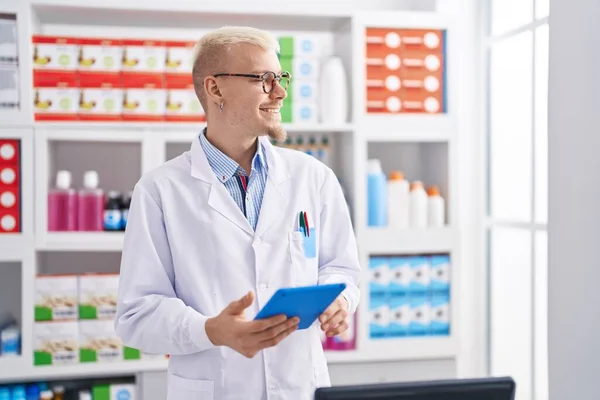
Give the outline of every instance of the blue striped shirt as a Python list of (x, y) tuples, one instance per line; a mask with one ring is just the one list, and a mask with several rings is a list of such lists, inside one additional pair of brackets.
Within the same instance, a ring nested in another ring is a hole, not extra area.
[(236, 162), (211, 144), (205, 136), (206, 128), (200, 135), (200, 143), (207, 157), (210, 166), (219, 181), (223, 183), (243, 214), (245, 215), (253, 229), (256, 230), (257, 223), (267, 179), (268, 168), (262, 145), (259, 143), (256, 153), (252, 161), (252, 168), (249, 178), (247, 172)]

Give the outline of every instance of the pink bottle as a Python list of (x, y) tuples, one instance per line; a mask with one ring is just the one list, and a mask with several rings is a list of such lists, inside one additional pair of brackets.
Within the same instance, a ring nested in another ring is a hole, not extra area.
[(86, 171), (84, 175), (84, 188), (79, 191), (78, 196), (78, 231), (103, 231), (104, 197), (103, 190), (98, 188), (98, 175), (96, 171)]
[(71, 172), (62, 170), (57, 172), (56, 181), (56, 188), (50, 189), (48, 196), (48, 231), (77, 231), (77, 194), (75, 189), (71, 187)]
[(335, 351), (338, 350), (354, 350), (356, 347), (356, 314), (354, 316), (348, 319), (349, 325), (348, 329), (344, 332), (334, 337), (328, 338), (327, 345), (327, 349)]

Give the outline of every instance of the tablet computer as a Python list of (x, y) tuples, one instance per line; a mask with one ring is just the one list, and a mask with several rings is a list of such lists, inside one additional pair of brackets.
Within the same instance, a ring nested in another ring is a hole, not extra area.
[(298, 329), (305, 329), (311, 326), (312, 324), (342, 292), (346, 287), (346, 283), (335, 283), (322, 285), (284, 288), (278, 289), (263, 308), (259, 312), (256, 316), (255, 320), (268, 318), (277, 315), (285, 314), (288, 318), (295, 317), (299, 317)]

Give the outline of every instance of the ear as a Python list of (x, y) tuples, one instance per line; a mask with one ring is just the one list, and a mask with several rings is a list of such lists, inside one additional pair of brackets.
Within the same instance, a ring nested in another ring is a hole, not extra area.
[(204, 80), (204, 89), (207, 95), (208, 102), (212, 102), (218, 105), (222, 102), (222, 95), (220, 90), (216, 79), (212, 76), (207, 76)]

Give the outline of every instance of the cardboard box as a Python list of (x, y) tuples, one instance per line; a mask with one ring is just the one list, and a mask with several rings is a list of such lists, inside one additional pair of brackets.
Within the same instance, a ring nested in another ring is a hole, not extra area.
[(166, 49), (165, 72), (168, 74), (176, 74), (189, 75), (192, 73), (195, 42), (189, 41), (166, 41), (165, 44)]
[(20, 162), (20, 141), (12, 139), (4, 139), (0, 138), (0, 165), (5, 165), (18, 166)]
[(93, 400), (136, 400), (136, 388), (135, 384), (98, 384), (93, 386), (92, 390)]
[(79, 318), (83, 320), (86, 319), (108, 319), (112, 321), (116, 315), (119, 278), (119, 274), (90, 274), (79, 276)]
[(35, 321), (48, 321), (71, 320), (76, 320), (78, 316), (78, 280), (77, 276), (71, 275), (54, 275), (52, 276), (37, 276), (35, 284)]
[(193, 80), (191, 75), (166, 75), (166, 121), (206, 121), (204, 110), (194, 91)]
[(165, 119), (166, 103), (166, 91), (164, 87), (162, 75), (149, 74), (143, 75), (124, 77), (123, 82), (124, 95), (123, 96), (123, 111), (122, 116), (123, 120), (136, 121), (161, 121)]
[(83, 120), (108, 121), (113, 120), (119, 120), (122, 118), (123, 104), (123, 90), (121, 86), (121, 79), (120, 75), (101, 74), (87, 74), (80, 77), (80, 92), (78, 106), (78, 119)]
[(12, 64), (16, 66), (18, 62), (18, 48), (17, 25), (16, 14), (2, 14), (0, 17), (0, 31), (2, 31), (2, 41), (0, 41), (0, 64)]
[(280, 51), (280, 58), (295, 58), (299, 57), (314, 58), (321, 58), (323, 51), (319, 36), (307, 34), (300, 34), (302, 35), (286, 36), (279, 37)]
[(71, 322), (48, 322), (36, 323), (34, 326), (34, 365), (62, 365), (77, 364), (79, 361), (79, 329), (77, 321)]
[(4, 188), (0, 187), (0, 210), (7, 212), (16, 212), (18, 213), (20, 205), (20, 192), (17, 187), (6, 187)]
[(140, 73), (152, 73), (161, 74), (165, 72), (166, 52), (165, 42), (158, 40), (123, 40), (122, 66), (121, 68), (124, 74), (135, 76)]
[(78, 50), (77, 68), (82, 73), (87, 73), (91, 72), (100, 73), (109, 73), (120, 74), (123, 58), (123, 45), (121, 40), (96, 38), (77, 38)]
[(21, 224), (20, 219), (20, 212), (13, 210), (4, 210), (0, 209), (0, 233), (15, 233), (20, 232), (20, 228)]
[(90, 320), (88, 321), (80, 321), (79, 326), (79, 357), (81, 363), (91, 363), (116, 362), (125, 360), (124, 351), (124, 347), (121, 341), (116, 334), (114, 328), (114, 322), (111, 320), (102, 320), (96, 321)]
[(0, 191), (7, 188), (13, 188), (14, 190), (18, 190), (20, 182), (20, 175), (18, 166), (8, 165), (4, 165), (0, 164)]
[(35, 119), (40, 121), (55, 120), (76, 120), (79, 106), (79, 96), (80, 92), (78, 85), (76, 74), (52, 73), (34, 73), (34, 107)]
[(299, 57), (292, 58), (284, 57), (280, 59), (280, 64), (283, 71), (288, 71), (291, 75), (293, 82), (317, 82), (320, 76), (320, 65), (319, 60), (315, 58)]
[(32, 35), (33, 55), (33, 70), (73, 71), (77, 71), (78, 59), (78, 47), (76, 38), (54, 36)]
[(0, 112), (5, 111), (17, 111), (20, 107), (19, 80), (19, 73), (18, 66), (7, 65), (9, 66), (0, 66)]

